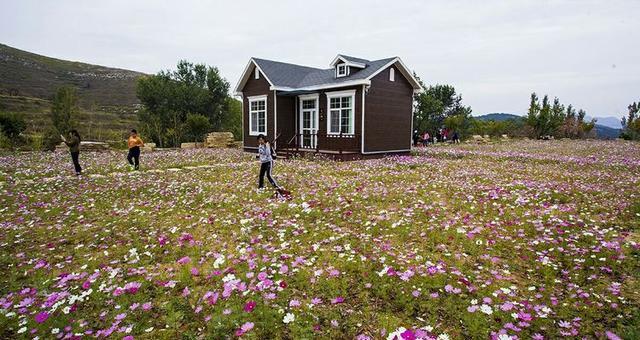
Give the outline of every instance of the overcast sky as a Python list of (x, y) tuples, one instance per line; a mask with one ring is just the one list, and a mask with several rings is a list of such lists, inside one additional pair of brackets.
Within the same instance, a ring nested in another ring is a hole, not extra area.
[(492, 112), (526, 113), (530, 92), (559, 97), (562, 102), (586, 110), (591, 116), (623, 116), (629, 103), (640, 100), (640, 1), (548, 1), (542, 0), (520, 1), (399, 1), (332, 1), (240, 1), (134, 1), (65, 1), (0, 0), (0, 43), (49, 56), (152, 73), (174, 67), (179, 58), (217, 66), (233, 86), (251, 56), (325, 68), (338, 52), (371, 60), (397, 55), (428, 84), (453, 84), (476, 115)]

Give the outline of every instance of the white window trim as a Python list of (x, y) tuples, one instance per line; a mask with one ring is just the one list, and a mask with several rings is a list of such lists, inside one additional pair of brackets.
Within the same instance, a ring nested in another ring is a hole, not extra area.
[(392, 66), (389, 70), (389, 80), (393, 82), (395, 81), (395, 70)]
[[(258, 96), (254, 96), (248, 97), (248, 101), (249, 105), (248, 104), (249, 127), (249, 136), (257, 136), (261, 134), (267, 135), (268, 117), (268, 108), (267, 95), (260, 95)], [(252, 117), (251, 102), (264, 101), (265, 103), (265, 124), (264, 131), (252, 131)]]
[[(336, 77), (343, 77), (347, 76), (349, 72), (348, 65), (344, 63), (342, 63), (336, 65)], [(344, 67), (344, 73), (340, 73), (340, 67)]]
[(351, 122), (350, 127), (350, 131), (341, 133), (346, 134), (355, 134), (355, 98), (356, 90), (348, 90), (344, 91), (326, 92), (327, 102), (327, 135), (340, 135), (340, 132), (331, 132), (331, 98), (340, 97), (351, 97), (350, 103), (351, 105), (350, 116), (349, 118)]
[(254, 73), (254, 79), (258, 80), (260, 77), (260, 72), (258, 68), (256, 67), (255, 66)]

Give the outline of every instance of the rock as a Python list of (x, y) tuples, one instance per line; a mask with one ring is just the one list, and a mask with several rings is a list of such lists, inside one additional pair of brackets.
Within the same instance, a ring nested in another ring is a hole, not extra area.
[(145, 143), (143, 148), (142, 146), (142, 151), (149, 152), (154, 151), (156, 148), (156, 144), (154, 143), (146, 143)]
[(204, 146), (204, 144), (200, 142), (192, 142), (188, 143), (181, 143), (181, 149), (187, 149), (200, 148)]
[(210, 132), (207, 136), (203, 145), (208, 148), (220, 148), (233, 147), (235, 143), (233, 133), (229, 132)]
[(509, 139), (508, 135), (506, 134), (504, 134), (500, 137), (502, 137), (502, 139)]
[[(81, 141), (80, 146), (80, 152), (102, 152), (110, 150), (110, 146), (106, 143), (102, 142), (88, 141)], [(66, 144), (62, 142), (56, 146), (55, 152), (63, 151), (66, 152), (70, 150)]]

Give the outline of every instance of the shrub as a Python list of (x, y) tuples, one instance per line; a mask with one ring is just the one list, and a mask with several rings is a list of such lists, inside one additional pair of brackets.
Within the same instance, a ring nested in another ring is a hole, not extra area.
[(1, 112), (0, 115), (0, 126), (5, 136), (11, 139), (16, 139), (26, 128), (26, 122), (23, 115), (16, 113)]

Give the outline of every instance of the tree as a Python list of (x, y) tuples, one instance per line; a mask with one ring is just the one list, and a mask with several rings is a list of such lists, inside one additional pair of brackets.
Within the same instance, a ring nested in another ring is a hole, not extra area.
[(459, 116), (459, 118), (449, 120), (450, 125), (460, 120), (460, 128), (467, 128), (470, 123), (471, 108), (462, 105), (462, 96), (457, 94), (455, 88), (450, 85), (442, 85), (438, 84), (431, 86), (425, 86), (421, 79), (414, 74), (418, 81), (425, 90), (419, 93), (414, 96), (414, 129), (420, 131), (427, 131), (433, 134), (444, 125), (446, 117)]
[(198, 142), (203, 141), (205, 136), (211, 129), (212, 125), (207, 117), (199, 114), (188, 114), (185, 123), (185, 128), (186, 134), (190, 140)]
[(621, 121), (623, 129), (621, 135), (622, 138), (629, 140), (640, 140), (640, 102), (634, 102), (628, 106), (628, 117), (623, 117)]
[(214, 131), (221, 129), (227, 113), (229, 83), (221, 77), (217, 68), (208, 66), (204, 64), (194, 64), (183, 60), (178, 63), (176, 71), (162, 71), (155, 75), (145, 77), (138, 79), (137, 94), (145, 109), (138, 112), (142, 126), (142, 130), (161, 146), (177, 146), (185, 138), (189, 137), (184, 126), (189, 113), (196, 114), (206, 117)]
[(59, 134), (65, 134), (71, 129), (73, 122), (76, 118), (79, 112), (78, 101), (78, 97), (75, 88), (67, 86), (59, 88), (54, 96), (52, 104), (50, 117), (53, 125)]
[(558, 98), (554, 98), (553, 104), (550, 104), (548, 95), (545, 95), (540, 103), (536, 94), (532, 93), (530, 99), (530, 104), (526, 121), (527, 124), (531, 130), (531, 137), (538, 138), (549, 136), (572, 138), (584, 138), (589, 135), (595, 126), (595, 118), (589, 122), (585, 122), (586, 113), (583, 109), (576, 112), (572, 105), (568, 105), (566, 108), (560, 102)]
[(26, 128), (26, 122), (24, 116), (20, 114), (16, 113), (12, 113), (2, 112), (0, 115), (0, 129), (4, 134), (4, 135), (12, 140), (17, 139), (20, 135)]
[(221, 130), (225, 131), (229, 131), (233, 133), (236, 140), (240, 140), (242, 137), (242, 102), (229, 96), (227, 100), (226, 110), (226, 114), (223, 115), (223, 118)]

